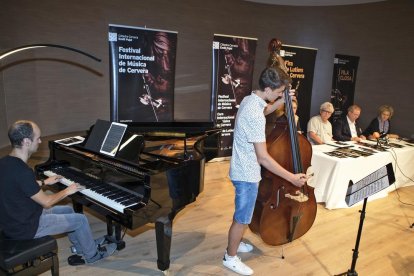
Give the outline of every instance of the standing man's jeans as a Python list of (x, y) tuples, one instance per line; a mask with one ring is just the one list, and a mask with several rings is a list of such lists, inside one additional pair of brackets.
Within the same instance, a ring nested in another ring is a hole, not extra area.
[(92, 258), (97, 252), (96, 246), (91, 231), (88, 220), (84, 214), (75, 213), (72, 207), (68, 206), (55, 206), (48, 209), (44, 209), (40, 217), (38, 229), (34, 239), (48, 235), (55, 235), (64, 233), (68, 233), (68, 237), (71, 242), (76, 248), (81, 250), (86, 259)]

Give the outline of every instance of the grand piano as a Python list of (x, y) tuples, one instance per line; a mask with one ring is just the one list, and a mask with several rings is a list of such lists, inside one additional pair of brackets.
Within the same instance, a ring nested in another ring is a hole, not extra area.
[(80, 183), (85, 189), (71, 196), (75, 212), (83, 212), (83, 205), (94, 210), (106, 218), (107, 228), (107, 239), (112, 242), (116, 242), (118, 250), (125, 248), (125, 243), (122, 239), (122, 228), (134, 229), (149, 223), (155, 223), (157, 250), (158, 257), (157, 265), (160, 270), (164, 271), (169, 268), (172, 231), (172, 222), (177, 213), (187, 205), (195, 201), (197, 196), (203, 191), (205, 162), (217, 156), (219, 129), (215, 128), (213, 123), (190, 123), (182, 122), (132, 125), (128, 125), (115, 156), (101, 153), (99, 149), (105, 134), (111, 123), (106, 121), (98, 120), (88, 133), (83, 143), (68, 146), (54, 141), (49, 142), (50, 155), (47, 161), (34, 167), (39, 179), (58, 174), (63, 176), (57, 188), (59, 191), (74, 182)]

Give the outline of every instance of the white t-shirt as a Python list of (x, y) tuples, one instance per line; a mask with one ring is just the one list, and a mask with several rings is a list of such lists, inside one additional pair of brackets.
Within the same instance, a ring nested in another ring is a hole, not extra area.
[(263, 99), (253, 93), (250, 95), (245, 97), (242, 101), (236, 116), (233, 140), (233, 144), (229, 175), (232, 180), (258, 183), (261, 179), (261, 167), (257, 160), (254, 143), (266, 142), (265, 130), (266, 118), (265, 120), (264, 109), (267, 104)]
[(311, 143), (312, 144), (318, 144), (309, 136), (309, 132), (313, 132), (318, 136), (319, 136), (324, 143), (331, 141), (332, 141), (332, 126), (330, 122), (329, 121), (325, 122), (323, 122), (321, 117), (319, 116), (321, 115), (319, 115), (312, 117), (309, 121), (307, 127), (308, 135), (308, 139)]

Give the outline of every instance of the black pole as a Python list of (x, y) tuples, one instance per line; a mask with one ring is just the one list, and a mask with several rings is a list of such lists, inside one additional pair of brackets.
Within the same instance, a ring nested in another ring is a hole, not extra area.
[(338, 276), (342, 275), (351, 276), (357, 276), (358, 274), (355, 270), (357, 258), (358, 258), (359, 250), (358, 252), (360, 240), (363, 226), (363, 224), (365, 217), (365, 213), (367, 201), (368, 198), (365, 198), (364, 201), (362, 210), (360, 211), (361, 215), (360, 216), (360, 220), (357, 237), (355, 247), (353, 250), (353, 254), (351, 267), (347, 272), (336, 275)]
[(351, 268), (348, 272), (348, 275), (358, 275), (355, 270), (356, 263), (358, 256), (359, 250), (358, 252), (363, 225), (365, 217), (365, 213), (367, 201), (367, 198), (365, 198), (364, 201), (362, 211), (361, 209), (360, 222), (357, 237), (355, 247), (353, 254), (352, 265), (351, 263)]

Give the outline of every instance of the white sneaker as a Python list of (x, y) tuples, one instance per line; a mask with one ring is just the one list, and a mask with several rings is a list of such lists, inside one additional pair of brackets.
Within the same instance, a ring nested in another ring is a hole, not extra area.
[(225, 254), (223, 258), (223, 265), (228, 268), (237, 273), (243, 275), (251, 275), (253, 274), (253, 270), (242, 262), (240, 258), (237, 256), (236, 256), (229, 258), (228, 256), (226, 260), (226, 255), (228, 254)]
[(238, 253), (247, 253), (252, 251), (253, 250), (253, 246), (251, 244), (243, 243), (245, 242), (240, 242), (239, 246), (237, 250)]

